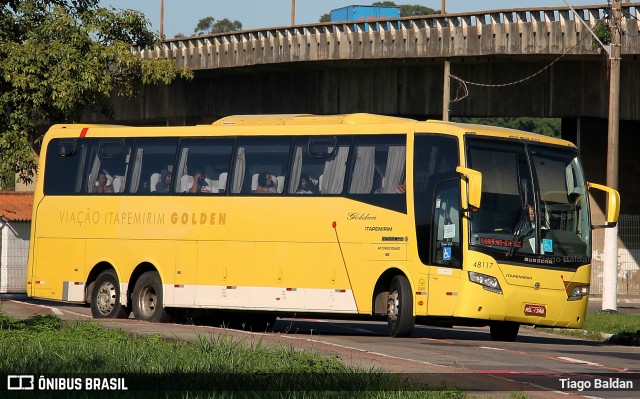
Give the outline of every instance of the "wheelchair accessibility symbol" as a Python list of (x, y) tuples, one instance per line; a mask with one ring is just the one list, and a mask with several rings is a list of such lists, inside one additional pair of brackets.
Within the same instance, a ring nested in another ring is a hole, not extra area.
[(553, 253), (553, 241), (549, 239), (543, 239), (542, 241), (543, 253)]
[(451, 260), (451, 247), (447, 246), (442, 248), (442, 258), (444, 261), (448, 261)]

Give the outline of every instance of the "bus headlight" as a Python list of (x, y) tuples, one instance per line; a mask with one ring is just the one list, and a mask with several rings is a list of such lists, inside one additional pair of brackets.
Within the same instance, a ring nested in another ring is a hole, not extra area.
[(470, 281), (481, 285), (484, 289), (495, 293), (502, 294), (502, 290), (500, 285), (498, 281), (495, 277), (487, 275), (480, 273), (472, 272), (468, 272), (469, 277)]
[(590, 286), (588, 285), (579, 285), (581, 286), (576, 286), (572, 289), (570, 293), (569, 292), (568, 301), (570, 301), (579, 300), (588, 295), (590, 290)]

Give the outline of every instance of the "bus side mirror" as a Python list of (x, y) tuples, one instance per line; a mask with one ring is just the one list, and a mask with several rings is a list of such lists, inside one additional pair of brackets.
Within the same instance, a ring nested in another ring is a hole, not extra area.
[(620, 207), (620, 196), (617, 190), (611, 188), (607, 186), (602, 185), (593, 183), (588, 183), (588, 188), (603, 191), (607, 194), (606, 224), (601, 226), (592, 226), (592, 228), (600, 228), (615, 227), (617, 223), (619, 215)]
[(465, 208), (472, 208), (479, 209), (480, 205), (482, 188), (482, 176), (481, 172), (468, 168), (459, 165), (456, 169), (457, 172), (461, 174), (467, 183), (467, 202), (468, 206)]

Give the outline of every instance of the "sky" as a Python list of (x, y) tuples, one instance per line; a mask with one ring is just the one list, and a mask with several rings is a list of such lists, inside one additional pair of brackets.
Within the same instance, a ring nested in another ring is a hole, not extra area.
[[(167, 38), (173, 38), (176, 34), (181, 33), (187, 36), (192, 35), (195, 27), (200, 19), (210, 16), (217, 20), (227, 18), (232, 21), (239, 20), (245, 30), (285, 26), (291, 25), (291, 16), (292, 0), (164, 0), (164, 33)], [(488, 1), (472, 0), (447, 0), (445, 8), (446, 13), (455, 13), (515, 8), (546, 7), (560, 7), (566, 5), (563, 0), (492, 0)], [(308, 24), (317, 23), (322, 15), (334, 9), (352, 5), (371, 5), (375, 0), (295, 0), (295, 24)], [(151, 31), (160, 32), (160, 8), (161, 0), (101, 0), (100, 5), (104, 7), (111, 6), (118, 9), (133, 9), (143, 12), (151, 24)], [(395, 0), (396, 4), (420, 5), (439, 10), (443, 0)], [(608, 0), (565, 0), (573, 6), (596, 4), (605, 4)]]

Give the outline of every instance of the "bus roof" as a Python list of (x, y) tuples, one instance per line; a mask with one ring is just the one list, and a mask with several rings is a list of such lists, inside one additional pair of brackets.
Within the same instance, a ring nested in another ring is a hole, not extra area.
[[(321, 115), (303, 114), (234, 115), (222, 118), (209, 125), (197, 125), (197, 129), (205, 129), (212, 126), (216, 127), (289, 126), (307, 126), (384, 125), (388, 126), (383, 130), (389, 130), (392, 125), (402, 125), (406, 127), (412, 124), (416, 127), (401, 129), (421, 133), (441, 133), (455, 135), (462, 138), (466, 134), (472, 134), (511, 139), (520, 139), (547, 143), (564, 146), (575, 147), (573, 143), (566, 140), (529, 132), (489, 125), (469, 124), (436, 120), (418, 121), (413, 119), (364, 113), (355, 113), (353, 114)], [(99, 129), (101, 135), (118, 135), (114, 129), (127, 128), (134, 128), (144, 136), (158, 134), (157, 129), (162, 129), (163, 134), (169, 134), (171, 128), (185, 129), (186, 126), (140, 127), (106, 124), (57, 124), (51, 127), (50, 131), (58, 131), (57, 136), (70, 137), (75, 131), (82, 136), (90, 129), (95, 134), (94, 129)], [(250, 133), (257, 134), (258, 130)], [(185, 135), (183, 129), (180, 134)], [(66, 130), (70, 131), (61, 133)]]
[(452, 133), (460, 135), (469, 134), (485, 135), (494, 137), (529, 140), (573, 147), (576, 145), (567, 140), (530, 132), (490, 125), (472, 124), (453, 122), (448, 122), (437, 120), (427, 120), (426, 123), (430, 125), (443, 126), (442, 132)]
[(416, 121), (411, 119), (364, 113), (355, 113), (353, 114), (323, 115), (303, 114), (287, 114), (265, 115), (238, 115), (225, 117), (216, 121), (211, 125), (216, 126), (279, 125), (325, 125), (348, 124), (387, 124), (410, 123), (416, 123)]

